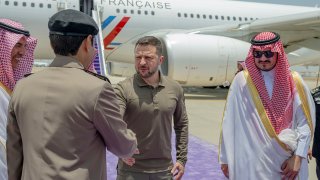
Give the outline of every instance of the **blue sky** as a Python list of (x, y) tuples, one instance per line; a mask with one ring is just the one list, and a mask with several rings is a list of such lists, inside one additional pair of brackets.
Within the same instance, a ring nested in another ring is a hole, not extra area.
[(305, 6), (310, 6), (314, 7), (317, 3), (318, 4), (320, 8), (320, 0), (240, 0), (242, 1), (259, 2), (269, 3), (282, 4), (294, 5)]

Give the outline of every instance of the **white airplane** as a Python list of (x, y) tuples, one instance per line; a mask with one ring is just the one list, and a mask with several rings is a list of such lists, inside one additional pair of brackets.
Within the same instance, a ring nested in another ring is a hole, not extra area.
[(0, 0), (0, 18), (8, 18), (22, 22), (32, 35), (38, 38), (39, 42), (36, 49), (36, 59), (53, 59), (53, 52), (49, 46), (47, 22), (50, 16), (58, 11), (69, 8), (91, 13), (100, 26), (99, 43), (102, 50), (100, 56), (108, 62), (108, 74), (121, 76), (125, 76), (134, 72), (133, 64), (134, 60), (133, 48), (137, 39), (146, 35), (153, 35), (158, 37), (164, 44), (166, 62), (161, 68), (162, 73), (186, 86), (207, 86), (228, 85), (232, 80), (236, 71), (237, 62), (245, 59), (250, 45), (248, 42), (256, 32), (265, 31), (273, 31), (279, 33), (286, 48), (291, 65), (302, 64), (318, 64), (320, 55), (320, 9), (308, 7), (281, 5), (247, 2), (220, 0)]

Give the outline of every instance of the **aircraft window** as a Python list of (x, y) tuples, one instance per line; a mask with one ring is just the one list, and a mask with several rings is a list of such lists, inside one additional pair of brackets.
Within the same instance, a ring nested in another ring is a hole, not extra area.
[(35, 7), (35, 3), (31, 3), (31, 7)]
[(197, 18), (200, 18), (200, 16), (201, 15), (197, 14)]
[(212, 19), (212, 15), (209, 15), (209, 19)]
[(50, 9), (51, 8), (51, 4), (49, 4), (46, 6)]
[(43, 8), (43, 4), (41, 2), (39, 5), (40, 8)]
[(219, 19), (219, 16), (217, 15), (215, 15), (215, 19)]
[(5, 1), (5, 5), (9, 5), (9, 1)]
[(119, 13), (120, 13), (120, 9), (116, 9), (116, 12)]
[(141, 10), (139, 10), (136, 12), (140, 15), (141, 14)]
[(243, 18), (246, 20), (244, 21), (248, 21), (248, 18), (247, 17)]
[(17, 6), (18, 4), (18, 2), (16, 1), (14, 1), (14, 6)]
[(230, 16), (227, 16), (227, 20), (230, 20)]
[(224, 16), (221, 16), (221, 19), (224, 20)]
[(132, 13), (130, 14), (134, 14), (134, 10), (129, 11)]
[(242, 21), (242, 19), (243, 18), (239, 17), (239, 21)]
[(206, 19), (206, 15), (203, 15), (203, 19)]
[(233, 15), (233, 20), (236, 21), (236, 17), (234, 16)]
[(155, 12), (153, 11), (151, 11), (151, 15), (155, 15)]
[(195, 16), (192, 14), (190, 14), (190, 17), (193, 18)]
[(148, 15), (148, 11), (143, 12), (146, 14), (144, 15)]
[(184, 13), (184, 17), (187, 18), (188, 17), (187, 13)]
[(250, 20), (253, 20), (253, 18), (250, 18)]
[(181, 17), (181, 13), (178, 13), (178, 17)]
[(124, 8), (123, 13), (125, 13), (126, 15), (127, 11), (126, 8), (125, 10)]
[(25, 7), (27, 4), (26, 2), (23, 2), (22, 5), (23, 6)]

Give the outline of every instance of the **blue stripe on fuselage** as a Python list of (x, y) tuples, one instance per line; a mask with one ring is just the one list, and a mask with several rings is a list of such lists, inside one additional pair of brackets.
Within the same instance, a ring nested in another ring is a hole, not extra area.
[(117, 16), (109, 16), (108, 18), (103, 21), (101, 27), (102, 25), (102, 29), (106, 28), (116, 17)]

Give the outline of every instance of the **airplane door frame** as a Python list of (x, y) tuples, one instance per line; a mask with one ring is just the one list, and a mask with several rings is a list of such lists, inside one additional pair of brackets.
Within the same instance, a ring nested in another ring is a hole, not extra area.
[(93, 4), (94, 6), (93, 1), (95, 0), (79, 0), (80, 6), (80, 11), (85, 13), (86, 14), (90, 15), (91, 16), (92, 16)]

